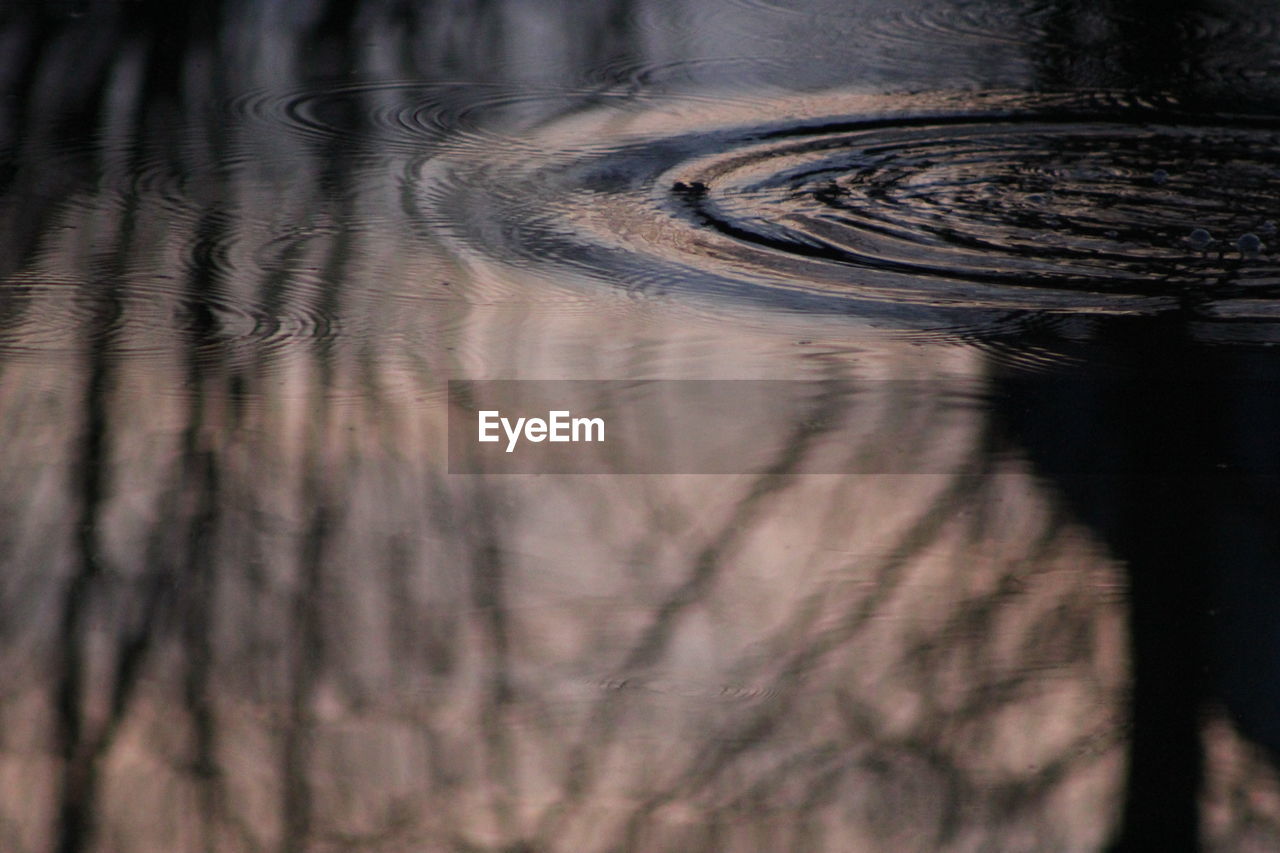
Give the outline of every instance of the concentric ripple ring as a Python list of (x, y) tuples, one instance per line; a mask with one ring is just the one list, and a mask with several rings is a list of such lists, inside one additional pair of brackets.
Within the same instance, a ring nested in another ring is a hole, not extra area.
[(1235, 321), (1260, 312), (1223, 310), (1226, 304), (1280, 306), (1280, 162), (1280, 123), (1270, 117), (1184, 115), (1168, 105), (1126, 104), (1114, 94), (1091, 96), (970, 95), (925, 97), (814, 96), (797, 102), (753, 105), (754, 115), (732, 107), (708, 122), (707, 110), (676, 109), (623, 117), (616, 110), (545, 123), (537, 130), (544, 157), (504, 157), (465, 149), (421, 168), (416, 177), (445, 231), (469, 251), (521, 264), (564, 265), (634, 289), (735, 296), (786, 307), (930, 322), (941, 312), (1029, 310), (1110, 314), (1178, 310)]

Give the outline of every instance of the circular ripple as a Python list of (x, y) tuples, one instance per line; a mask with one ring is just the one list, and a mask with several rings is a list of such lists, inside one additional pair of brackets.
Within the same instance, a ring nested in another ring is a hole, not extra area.
[[(548, 118), (604, 105), (623, 110), (644, 109), (651, 101), (639, 88), (664, 75), (679, 78), (681, 73), (689, 74), (701, 63), (671, 63), (667, 65), (631, 65), (612, 69), (591, 88), (552, 87), (515, 89), (499, 84), (472, 83), (426, 84), (419, 82), (380, 82), (301, 90), (257, 90), (235, 98), (227, 107), (231, 118), (276, 128), (326, 147), (343, 146), (345, 156), (360, 162), (361, 154), (375, 164), (391, 156), (479, 147), (489, 151), (497, 147), (529, 154), (541, 153), (525, 130)], [(703, 101), (702, 95), (681, 95), (685, 101)], [(732, 63), (732, 60), (709, 60), (704, 64)]]
[(674, 113), (618, 124), (616, 115), (543, 128), (542, 149), (555, 152), (554, 137), (595, 140), (593, 150), (562, 145), (559, 156), (476, 162), (461, 157), (421, 169), (419, 190), (466, 250), (522, 265), (560, 263), (649, 293), (669, 289), (741, 296), (788, 307), (878, 315), (925, 323), (955, 311), (1130, 313), (1176, 309), (1220, 319), (1243, 316), (1222, 308), (1232, 300), (1280, 299), (1280, 241), (1273, 222), (1280, 216), (1280, 172), (1273, 160), (1280, 133), (1271, 118), (1185, 115), (1098, 94), (1083, 97), (969, 96), (906, 99), (816, 98), (754, 107), (754, 113), (708, 130), (706, 110), (697, 117), (700, 129), (682, 130)]
[(671, 190), (692, 221), (750, 245), (842, 264), (929, 277), (1054, 288), (1167, 293), (1171, 283), (1195, 284), (1209, 275), (1275, 279), (1276, 265), (1266, 260), (1240, 268), (1211, 249), (1240, 235), (1258, 230), (1280, 196), (1280, 173), (1263, 164), (1277, 140), (1271, 132), (1065, 120), (1058, 122), (975, 121), (958, 119), (908, 126), (870, 127), (749, 146), (730, 154), (714, 154), (678, 170)]
[(221, 292), (198, 294), (187, 292), (179, 281), (157, 278), (117, 290), (95, 289), (82, 282), (16, 278), (0, 285), (0, 354), (7, 358), (47, 359), (99, 351), (115, 357), (171, 358), (176, 352), (186, 352), (200, 358), (222, 359), (234, 351), (255, 359), (302, 344), (328, 340), (339, 333), (338, 322), (311, 300), (281, 299), (275, 304), (248, 303)]
[(247, 119), (280, 128), (309, 140), (326, 144), (369, 144), (380, 150), (421, 152), (422, 147), (452, 137), (477, 132), (481, 125), (474, 120), (477, 116), (492, 118), (508, 109), (518, 109), (522, 101), (534, 96), (513, 94), (498, 86), (477, 84), (431, 85), (418, 82), (383, 82), (297, 90), (264, 89), (247, 93), (230, 102), (228, 109), (234, 119)]

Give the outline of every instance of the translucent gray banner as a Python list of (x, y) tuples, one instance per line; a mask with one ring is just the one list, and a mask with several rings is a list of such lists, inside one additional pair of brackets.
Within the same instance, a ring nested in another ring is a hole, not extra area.
[(498, 380), (449, 382), (449, 473), (580, 474), (948, 473), (969, 462), (984, 419), (985, 400), (974, 382), (721, 380), (590, 381)]

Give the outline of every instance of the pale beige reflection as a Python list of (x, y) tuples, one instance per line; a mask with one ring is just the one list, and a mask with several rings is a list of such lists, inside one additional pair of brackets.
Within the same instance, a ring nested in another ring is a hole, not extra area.
[[(232, 261), (214, 280), (240, 304), (255, 304), (277, 273), (288, 280), (276, 310), (299, 317), (329, 311), (327, 334), (274, 336), (230, 314), (200, 334), (182, 304), (193, 275), (160, 263), (191, 243), (194, 226), (143, 210), (148, 240), (118, 237), (112, 208), (89, 203), (18, 281), (32, 284), (25, 318), (10, 330), (0, 391), (4, 665), (0, 712), (0, 847), (47, 850), (67, 814), (93, 815), (92, 850), (436, 850), (643, 851), (1096, 849), (1111, 833), (1121, 797), (1126, 673), (1122, 575), (1082, 530), (1063, 517), (1019, 460), (987, 454), (981, 408), (851, 434), (855, 441), (791, 440), (796, 412), (780, 408), (766, 442), (779, 460), (767, 476), (451, 476), (445, 468), (447, 378), (836, 378), (868, 381), (880, 412), (893, 410), (892, 380), (982, 381), (979, 352), (913, 343), (841, 321), (810, 321), (621, 296), (599, 282), (547, 279), (446, 256), (418, 234), (307, 235), (295, 270), (247, 250), (280, 236), (271, 222), (243, 218), (227, 236)], [(946, 461), (927, 475), (802, 476), (809, 454), (898, 452), (905, 445)], [(92, 263), (75, 241), (97, 231), (117, 240), (119, 312), (85, 308)], [(1247, 803), (1219, 792), (1211, 831), (1227, 833), (1276, 808), (1269, 788)], [(1227, 792), (1262, 773), (1231, 744), (1219, 750)]]

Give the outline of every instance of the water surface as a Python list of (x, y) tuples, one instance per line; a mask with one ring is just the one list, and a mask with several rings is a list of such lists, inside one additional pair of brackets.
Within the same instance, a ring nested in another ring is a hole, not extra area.
[[(17, 7), (0, 15), (0, 638), (0, 849), (20, 851), (584, 851), (1273, 849), (1280, 839), (1280, 606), (1274, 529), (1280, 276), (1280, 101), (1275, 13), (1238, 3), (643, 2), (199, 3), (183, 10), (105, 2)], [(446, 453), (449, 419), (470, 416), (448, 392), (450, 380), (595, 380), (619, 415), (635, 414), (662, 465), (624, 443), (593, 452), (589, 474), (513, 473)], [(788, 393), (726, 399), (714, 417), (686, 403), (674, 380), (765, 380)], [(693, 437), (715, 439), (716, 474), (679, 462)], [(737, 405), (753, 406), (750, 432), (734, 428)]]

